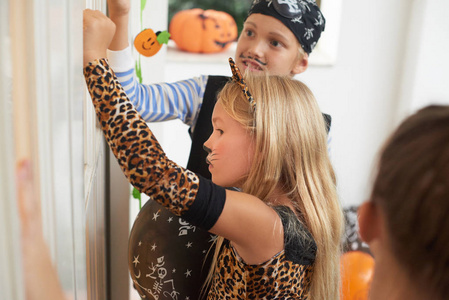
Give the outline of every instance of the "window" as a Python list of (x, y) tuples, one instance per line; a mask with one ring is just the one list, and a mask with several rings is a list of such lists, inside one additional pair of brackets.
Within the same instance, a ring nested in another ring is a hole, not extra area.
[(247, 12), (253, 0), (229, 0), (225, 1), (207, 0), (169, 0), (169, 13), (168, 20), (170, 21), (175, 13), (181, 10), (189, 9), (194, 8), (200, 8), (205, 10), (212, 9), (220, 11), (224, 11), (230, 14), (235, 20), (237, 24), (239, 33), (242, 29), (243, 22), (246, 17)]
[[(326, 28), (321, 37), (309, 60), (309, 65), (329, 66), (335, 64), (337, 59), (341, 6), (342, 0), (317, 0), (317, 3), (320, 7), (326, 19)], [(181, 10), (194, 8), (211, 9), (219, 10), (227, 12), (233, 16), (238, 26), (240, 32), (248, 10), (253, 0), (230, 0), (226, 1), (206, 0), (169, 0), (169, 10), (168, 23), (174, 14)], [(190, 62), (207, 63), (214, 62), (227, 64), (227, 58), (234, 55), (235, 47), (230, 47), (226, 52), (215, 54), (199, 54), (183, 52), (178, 50), (172, 40), (169, 43), (167, 58), (169, 62)]]

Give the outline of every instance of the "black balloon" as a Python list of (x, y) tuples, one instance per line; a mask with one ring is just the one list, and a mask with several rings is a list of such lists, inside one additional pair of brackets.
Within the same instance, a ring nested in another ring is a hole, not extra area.
[(149, 200), (142, 208), (135, 220), (130, 234), (128, 254), (129, 258), (128, 264), (134, 287), (143, 299), (200, 299), (201, 289), (209, 270), (214, 249), (210, 250), (214, 240), (215, 236), (186, 222), (182, 219), (172, 214), (156, 202)]

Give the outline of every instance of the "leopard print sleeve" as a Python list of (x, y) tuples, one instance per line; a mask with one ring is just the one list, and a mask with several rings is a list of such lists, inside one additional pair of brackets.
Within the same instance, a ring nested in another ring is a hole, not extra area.
[(84, 68), (84, 74), (89, 92), (91, 96), (101, 128), (112, 151), (116, 157), (121, 168), (127, 178), (136, 188), (164, 206), (177, 216), (181, 216), (189, 210), (198, 194), (200, 178), (194, 173), (179, 166), (167, 158), (156, 138), (128, 99), (121, 85), (110, 68), (106, 59), (101, 59), (90, 63)]

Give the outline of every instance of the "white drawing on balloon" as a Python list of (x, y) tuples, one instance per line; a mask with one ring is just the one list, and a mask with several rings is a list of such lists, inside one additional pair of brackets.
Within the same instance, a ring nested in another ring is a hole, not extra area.
[[(165, 264), (165, 260), (164, 256), (162, 256), (157, 259), (157, 264), (153, 264), (155, 263), (151, 262), (151, 266), (148, 267), (152, 272), (148, 274), (146, 274), (146, 277), (148, 277), (152, 279), (157, 279), (158, 276), (160, 280), (163, 280), (167, 274), (167, 270), (163, 267)], [(155, 273), (157, 273), (157, 277), (156, 275)]]
[(136, 256), (134, 256), (134, 261), (132, 262), (135, 266), (136, 268), (137, 264), (141, 263), (139, 261), (139, 254), (136, 258)]
[(192, 270), (187, 269), (185, 273), (184, 273), (186, 276), (186, 278), (193, 275), (191, 275)]
[(191, 230), (193, 231), (191, 232), (195, 232), (196, 228), (196, 226), (194, 226), (182, 219), (179, 219), (179, 223), (181, 226), (179, 227), (179, 231), (178, 236), (183, 236), (188, 234), (190, 229)]
[(153, 213), (153, 217), (152, 220), (157, 221), (157, 219), (160, 215), (159, 216), (160, 210), (159, 210), (155, 213)]
[[(144, 276), (155, 280), (152, 287), (148, 288), (143, 286), (134, 278), (133, 282), (148, 293), (152, 296), (157, 300), (159, 299), (161, 294), (166, 298), (174, 300), (177, 300), (180, 293), (176, 291), (175, 284), (173, 279), (166, 279), (168, 271), (165, 267), (165, 260), (164, 256), (160, 256), (162, 257), (157, 258), (157, 263), (151, 262), (151, 266), (147, 267), (151, 271)], [(171, 292), (166, 291), (170, 289), (170, 284), (171, 286)], [(139, 277), (135, 277), (138, 279), (140, 276), (140, 269), (139, 271)], [(168, 284), (168, 288), (164, 287)]]
[(218, 236), (216, 235), (210, 235), (210, 238), (209, 243), (214, 243), (215, 241), (216, 239), (217, 241)]

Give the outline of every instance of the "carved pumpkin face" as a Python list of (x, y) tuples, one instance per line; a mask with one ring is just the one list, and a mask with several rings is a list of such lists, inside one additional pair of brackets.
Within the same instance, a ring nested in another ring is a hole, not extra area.
[(161, 49), (162, 45), (157, 40), (157, 36), (152, 29), (145, 29), (137, 35), (134, 41), (134, 45), (137, 51), (144, 56), (149, 57), (154, 55)]
[(232, 16), (225, 12), (213, 10), (204, 10), (197, 8), (185, 10), (179, 12), (174, 15), (170, 23), (169, 31), (172, 39), (181, 50), (198, 53), (214, 53), (223, 51), (229, 47), (237, 38), (238, 32), (236, 23)]

